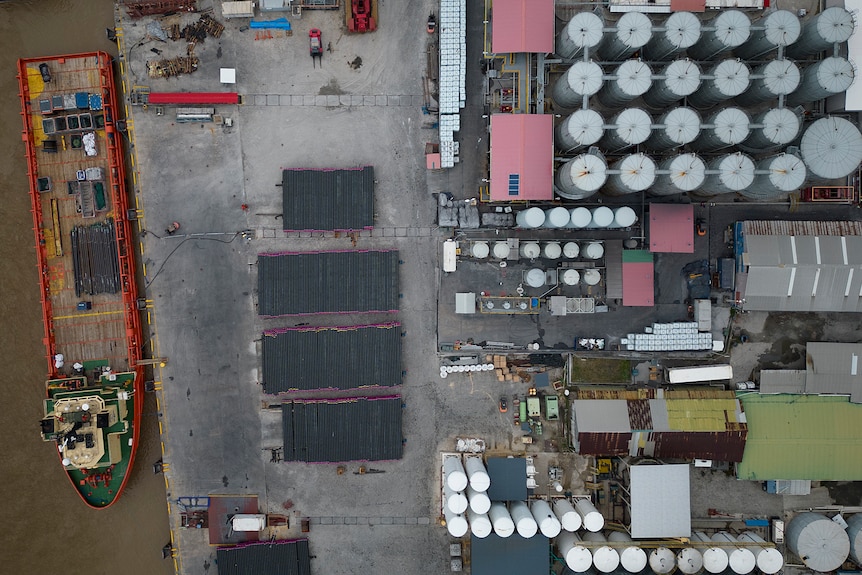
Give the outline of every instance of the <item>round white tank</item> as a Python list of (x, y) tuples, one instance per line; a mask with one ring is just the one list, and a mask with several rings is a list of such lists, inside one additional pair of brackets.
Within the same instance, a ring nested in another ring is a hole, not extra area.
[(774, 10), (753, 23), (752, 27), (757, 29), (753, 31), (748, 41), (734, 49), (734, 55), (749, 60), (754, 60), (775, 49), (779, 46), (788, 46), (797, 41), (801, 32), (801, 23), (796, 14), (788, 10)]
[(787, 54), (792, 57), (799, 58), (816, 54), (823, 51), (831, 51), (834, 44), (846, 42), (854, 32), (855, 24), (853, 15), (843, 7), (834, 6), (826, 9), (822, 12), (814, 16), (803, 25), (799, 40), (787, 48)]
[(462, 514), (458, 514), (452, 513), (449, 509), (444, 507), (444, 515), (446, 522), (446, 526), (449, 533), (452, 537), (459, 538), (463, 536), (467, 533), (469, 526), (466, 517)]
[(699, 89), (688, 97), (687, 103), (697, 108), (709, 108), (721, 102), (735, 97), (745, 92), (750, 87), (750, 69), (743, 61), (736, 59), (728, 59), (720, 61), (705, 74), (712, 77), (704, 80)]
[(487, 258), (490, 252), (489, 243), (482, 241), (474, 242), (471, 247), (471, 251), (472, 257), (479, 259)]
[(815, 121), (806, 128), (801, 140), (800, 147), (802, 157), (808, 169), (813, 175), (822, 178), (842, 178), (855, 171), (862, 159), (862, 136), (858, 127), (846, 119), (834, 117), (827, 117)]
[(862, 513), (858, 513), (851, 516), (847, 519), (847, 531), (850, 543), (850, 558), (858, 565), (862, 565)]
[[(618, 551), (612, 547), (605, 545), (590, 548), (593, 558), (593, 564), (596, 569), (603, 573), (611, 573), (619, 567), (620, 559)], [(603, 534), (599, 532), (586, 532), (583, 537), (584, 541), (596, 543), (606, 542), (607, 540)]]
[(738, 152), (717, 157), (709, 163), (709, 170), (715, 172), (707, 176), (703, 186), (697, 193), (703, 195), (716, 195), (726, 193), (737, 193), (751, 185), (754, 180), (755, 172), (755, 166), (753, 160), (747, 155)]
[(711, 126), (702, 130), (698, 139), (692, 143), (692, 147), (700, 151), (715, 151), (732, 146), (736, 146), (747, 139), (750, 133), (751, 120), (748, 114), (740, 108), (732, 107), (726, 107), (710, 115), (705, 121), (705, 125)]
[(854, 81), (855, 73), (853, 65), (846, 59), (842, 57), (828, 57), (814, 64), (809, 65), (803, 70), (800, 84), (796, 91), (789, 95), (786, 100), (788, 107), (813, 102), (846, 91)]
[(536, 535), (538, 530), (538, 526), (529, 508), (525, 502), (521, 501), (515, 501), (510, 503), (510, 512), (519, 535), (524, 538), (528, 539)]
[(797, 515), (791, 520), (786, 529), (786, 539), (787, 547), (810, 569), (823, 573), (836, 570), (846, 561), (850, 550), (850, 541), (847, 532), (839, 525), (824, 515), (811, 512), (805, 512)]
[(488, 515), (494, 529), (495, 534), (502, 538), (508, 538), (515, 532), (515, 525), (505, 504), (501, 502), (493, 502), (489, 510)]
[(486, 493), (478, 491), (472, 488), (472, 486), (467, 486), (466, 493), (470, 508), (477, 514), (485, 514), (490, 510), (491, 502)]
[(580, 250), (579, 245), (575, 242), (568, 242), (563, 245), (563, 256), (570, 259), (577, 258), (579, 254)]
[(549, 209), (545, 211), (545, 215), (544, 228), (563, 228), (567, 226), (570, 221), (570, 214), (567, 208), (560, 207), (554, 207), (556, 208)]
[(745, 197), (757, 201), (784, 199), (789, 193), (803, 188), (807, 175), (807, 170), (802, 159), (792, 154), (786, 153), (761, 160), (757, 165), (757, 170), (764, 173), (756, 174), (753, 184), (739, 193)]
[(694, 93), (701, 86), (701, 70), (697, 63), (688, 59), (678, 59), (667, 65), (658, 75), (664, 77), (654, 82), (652, 87), (643, 96), (644, 102), (653, 108), (662, 109)]
[(583, 255), (586, 259), (597, 260), (602, 258), (604, 254), (604, 248), (602, 244), (598, 242), (592, 242), (587, 244), (583, 251)]
[(608, 228), (613, 222), (613, 212), (609, 207), (601, 206), (592, 210), (592, 218), (589, 228)]
[(604, 133), (604, 119), (597, 111), (590, 109), (581, 109), (574, 112), (556, 126), (555, 131), (555, 140), (557, 148), (565, 152), (571, 152), (589, 146), (598, 142)]
[(532, 268), (526, 272), (525, 276), (525, 280), (529, 287), (535, 288), (539, 288), (545, 285), (545, 279), (546, 281), (545, 273), (542, 269), (536, 268)]
[(607, 61), (618, 61), (627, 58), (647, 44), (652, 36), (652, 23), (646, 14), (638, 12), (625, 12), (612, 28), (613, 31), (605, 35), (597, 50), (600, 59)]
[(604, 159), (597, 155), (588, 153), (579, 155), (565, 163), (556, 171), (555, 180), (557, 191), (562, 197), (573, 200), (583, 199), (592, 196), (603, 186), (607, 178), (607, 165)]
[(561, 531), (561, 523), (554, 515), (549, 504), (544, 500), (539, 499), (531, 502), (531, 511), (540, 531), (545, 537), (552, 538), (556, 537)]
[(448, 485), (444, 485), (444, 495), (446, 506), (453, 514), (461, 514), (465, 512), (468, 506), (468, 501), (466, 495), (462, 492), (457, 492), (450, 489)]
[(466, 513), (472, 534), (480, 539), (489, 536), (492, 530), (492, 524), (487, 515), (475, 513), (471, 508)]
[(503, 241), (498, 241), (494, 243), (493, 250), (493, 257), (500, 259), (506, 259), (510, 253), (511, 250), (507, 242)]
[(557, 80), (553, 87), (552, 94), (556, 104), (565, 108), (577, 108), (581, 106), (584, 98), (591, 96), (599, 91), (603, 83), (603, 71), (597, 63), (590, 61), (577, 61)]
[(686, 107), (676, 107), (663, 114), (658, 120), (649, 139), (643, 144), (649, 149), (659, 151), (665, 151), (688, 144), (695, 140), (700, 132), (701, 120), (700, 116), (694, 109)]
[(649, 558), (649, 566), (656, 575), (665, 575), (672, 572), (676, 567), (676, 558), (673, 551), (665, 547), (658, 547), (651, 552)]
[(565, 285), (570, 286), (574, 286), (578, 284), (580, 280), (580, 275), (578, 271), (574, 269), (568, 269), (563, 272), (562, 277), (562, 281)]
[(602, 190), (604, 194), (611, 196), (619, 196), (641, 192), (652, 186), (656, 178), (656, 162), (650, 157), (643, 153), (626, 155), (611, 166), (611, 170), (618, 173), (611, 173), (605, 186)]
[(652, 38), (643, 49), (647, 60), (666, 60), (694, 45), (701, 38), (701, 22), (695, 15), (689, 12), (674, 12), (666, 21), (663, 26), (664, 30), (653, 34)]
[(520, 245), (520, 254), (522, 258), (529, 259), (534, 259), (539, 257), (541, 253), (541, 250), (538, 243), (534, 242), (526, 242)]
[(755, 117), (753, 123), (762, 127), (754, 129), (748, 140), (744, 143), (744, 147), (759, 151), (765, 151), (789, 144), (799, 136), (802, 126), (801, 116), (787, 108), (771, 108)]
[(562, 532), (555, 540), (558, 552), (565, 561), (568, 568), (577, 573), (583, 573), (588, 571), (592, 565), (592, 555), (588, 549), (581, 544), (581, 539), (576, 533), (570, 532)]
[(593, 269), (588, 269), (583, 272), (582, 277), (584, 284), (590, 286), (595, 286), (600, 282), (601, 278), (601, 274), (599, 270)]
[(631, 59), (623, 62), (610, 74), (611, 78), (598, 93), (597, 99), (605, 108), (617, 108), (625, 106), (631, 101), (647, 92), (653, 84), (653, 73), (651, 67), (639, 59)]
[(580, 516), (568, 500), (560, 498), (554, 500), (553, 507), (554, 511), (560, 522), (563, 529), (568, 532), (575, 532), (581, 527), (582, 521)]
[(687, 153), (670, 157), (663, 161), (659, 169), (669, 173), (658, 176), (655, 185), (647, 192), (651, 195), (673, 195), (698, 189), (706, 179), (706, 164), (700, 157), (693, 153)]
[(703, 557), (700, 551), (692, 547), (684, 547), (677, 554), (677, 565), (680, 571), (686, 575), (695, 575), (703, 570)]
[(570, 214), (570, 218), (571, 222), (569, 227), (577, 229), (580, 229), (588, 227), (592, 219), (592, 215), (588, 208), (582, 207), (571, 209)]
[[(756, 560), (752, 551), (747, 548), (729, 545), (725, 547), (729, 557), (729, 565), (732, 571), (739, 575), (746, 575), (756, 568)], [(714, 542), (726, 545), (738, 542), (732, 536), (725, 532), (721, 531), (713, 534), (712, 539)]]
[(756, 69), (753, 73), (757, 78), (751, 82), (750, 88), (744, 93), (736, 97), (737, 104), (744, 106), (750, 106), (775, 99), (782, 95), (788, 95), (797, 89), (801, 80), (801, 72), (795, 63), (786, 59), (777, 59), (769, 62)]
[(608, 541), (621, 543), (628, 542), (632, 542), (632, 545), (624, 547), (620, 550), (618, 549), (620, 557), (620, 565), (629, 573), (639, 573), (644, 570), (647, 565), (648, 561), (646, 553), (641, 547), (634, 545), (630, 536), (625, 532), (611, 531), (608, 536)]
[(465, 457), (465, 467), (469, 482), (469, 486), (474, 490), (478, 492), (486, 492), (490, 485), (490, 479), (485, 467), (480, 457), (470, 456)]
[(722, 573), (727, 569), (729, 560), (726, 551), (719, 547), (711, 546), (712, 541), (706, 533), (694, 531), (692, 535), (692, 541), (702, 553), (703, 559), (703, 564), (706, 571), (712, 574), (717, 574)]
[(545, 212), (540, 208), (534, 207), (518, 212), (516, 216), (516, 225), (521, 228), (533, 229), (541, 227), (544, 223), (545, 219)]
[(618, 228), (628, 228), (635, 224), (638, 218), (636, 212), (630, 207), (624, 206), (614, 210), (614, 222), (611, 227)]
[(640, 108), (626, 108), (615, 116), (612, 120), (609, 128), (600, 142), (601, 149), (611, 152), (617, 152), (629, 147), (645, 142), (651, 135), (652, 118), (646, 111)]
[(463, 491), (467, 487), (468, 481), (463, 466), (459, 457), (446, 457), (444, 460), (444, 472), (445, 482), (449, 489), (455, 492)]
[[(604, 526), (604, 518), (589, 499), (581, 498), (575, 499), (575, 508), (581, 516), (584, 528), (592, 532), (599, 532)], [(589, 244), (586, 251), (589, 251), (591, 246), (595, 244)], [(588, 269), (584, 273), (591, 271), (597, 271)]]
[(557, 242), (549, 242), (544, 245), (543, 255), (546, 259), (555, 260), (560, 258), (562, 254), (562, 249), (561, 245)]
[(766, 575), (773, 575), (782, 569), (784, 562), (783, 556), (779, 550), (768, 545), (764, 539), (755, 533), (751, 532), (744, 532), (738, 538), (739, 541), (745, 543), (754, 543), (759, 545), (748, 548), (755, 554), (757, 567), (760, 571)]
[(572, 17), (560, 33), (556, 43), (556, 53), (563, 58), (572, 59), (583, 52), (585, 48), (589, 50), (597, 46), (602, 41), (604, 24), (601, 18), (595, 12), (578, 12)]
[(743, 11), (728, 9), (723, 9), (704, 26), (712, 29), (704, 31), (699, 41), (687, 50), (687, 54), (691, 57), (700, 60), (711, 60), (717, 56), (738, 47), (748, 40), (751, 34), (751, 21)]

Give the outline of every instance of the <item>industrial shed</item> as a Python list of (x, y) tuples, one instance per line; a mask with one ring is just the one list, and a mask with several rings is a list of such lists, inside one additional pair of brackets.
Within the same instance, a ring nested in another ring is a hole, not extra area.
[(353, 313), (397, 311), (399, 296), (398, 252), (386, 250), (348, 251), (263, 253), (258, 255), (258, 315), (269, 317), (326, 313)]
[(668, 253), (694, 253), (694, 206), (690, 204), (658, 204), (652, 203), (649, 207), (649, 243), (651, 252)]
[(495, 54), (514, 53), (550, 53), (554, 51), (554, 27), (555, 23), (554, 0), (495, 0), (493, 8), (491, 48)]
[(486, 462), (490, 483), (487, 494), (492, 501), (525, 501), (528, 495), (526, 486), (527, 474), (526, 459), (518, 457), (511, 458), (501, 457), (489, 457)]
[(400, 395), (375, 398), (359, 398), (293, 401), (282, 403), (284, 461), (321, 462), (372, 461), (400, 459), (402, 455), (402, 403)]
[(544, 537), (538, 536), (525, 539), (516, 533), (509, 537), (503, 538), (493, 533), (483, 539), (471, 535), (471, 563), (470, 568), (472, 575), (498, 575), (502, 573), (516, 573), (520, 575), (547, 575), (550, 568), (549, 562), (548, 539)]
[(389, 322), (380, 324), (327, 327), (301, 327), (273, 329), (264, 332), (262, 351), (264, 392), (272, 394), (294, 390), (335, 389), (344, 390), (375, 386), (391, 387), (402, 383), (400, 322)]
[(622, 255), (622, 290), (623, 294), (622, 301), (623, 306), (651, 307), (655, 305), (654, 268), (653, 254), (645, 250), (623, 250)]
[(630, 486), (631, 535), (634, 539), (691, 537), (690, 484), (689, 465), (660, 465), (644, 464), (630, 467)]
[(217, 549), (216, 561), (219, 575), (258, 575), (272, 573), (277, 573), (281, 575), (311, 575), (309, 547), (307, 538), (289, 541), (271, 541), (231, 547), (221, 547)]
[(283, 227), (285, 231), (357, 230), (373, 228), (374, 210), (374, 169), (371, 165), (352, 169), (291, 169), (283, 170), (282, 183), (283, 207)]
[(490, 159), (490, 195), (492, 201), (537, 200), (553, 200), (553, 116), (545, 114), (493, 114), (490, 119), (492, 136)]
[(851, 403), (862, 403), (862, 367), (859, 360), (862, 355), (862, 343), (808, 342), (806, 346), (806, 370), (760, 370), (760, 392), (766, 394), (784, 393), (793, 394), (811, 394), (848, 396)]

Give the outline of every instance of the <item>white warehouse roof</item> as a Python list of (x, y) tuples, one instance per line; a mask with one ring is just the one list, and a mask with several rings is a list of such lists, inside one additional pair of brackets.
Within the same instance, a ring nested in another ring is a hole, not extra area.
[(689, 465), (684, 464), (676, 465), (634, 465), (630, 469), (631, 517), (631, 536), (635, 539), (648, 538), (691, 537), (690, 483)]

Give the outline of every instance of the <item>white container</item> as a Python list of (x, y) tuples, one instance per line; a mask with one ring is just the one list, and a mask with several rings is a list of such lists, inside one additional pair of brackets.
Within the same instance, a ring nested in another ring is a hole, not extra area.
[(587, 228), (592, 220), (592, 215), (588, 208), (582, 207), (571, 209), (570, 214), (570, 227), (577, 229)]
[(526, 242), (520, 245), (520, 254), (522, 258), (529, 259), (534, 259), (539, 257), (541, 253), (541, 250), (538, 243), (534, 242)]
[(617, 531), (609, 532), (608, 540), (612, 542), (631, 542), (632, 544), (619, 550), (620, 562), (623, 568), (630, 573), (639, 573), (644, 570), (647, 565), (648, 561), (646, 553), (642, 548), (634, 544), (631, 537), (626, 533)]
[(465, 466), (469, 481), (469, 487), (478, 492), (486, 492), (490, 485), (490, 479), (481, 457), (473, 456), (467, 456), (465, 459)]
[(492, 528), (492, 524), (487, 515), (475, 513), (472, 509), (469, 509), (466, 514), (471, 530), (472, 534), (478, 538), (484, 538), (490, 535)]
[(503, 538), (508, 538), (515, 532), (515, 525), (505, 504), (501, 502), (492, 503), (488, 513), (490, 519), (496, 535)]
[(589, 228), (608, 228), (613, 222), (613, 211), (609, 208), (605, 206), (601, 206), (592, 210), (592, 218)]
[(619, 228), (630, 228), (637, 220), (637, 216), (635, 212), (631, 207), (625, 206), (616, 209), (614, 212), (614, 219), (612, 227)]
[(665, 547), (658, 547), (651, 552), (649, 558), (649, 566), (656, 575), (666, 575), (672, 572), (676, 567), (676, 558), (673, 552), (669, 549)]
[(565, 285), (570, 286), (574, 286), (578, 284), (580, 280), (580, 275), (578, 271), (574, 269), (568, 269), (563, 272), (562, 277), (562, 281)]
[(695, 575), (699, 573), (703, 570), (703, 557), (700, 551), (692, 547), (684, 547), (677, 554), (677, 565), (680, 571), (686, 575)]
[(580, 252), (579, 245), (575, 242), (568, 242), (563, 245), (563, 255), (565, 258), (572, 259), (577, 258)]
[(570, 220), (570, 213), (566, 208), (560, 207), (554, 207), (556, 208), (549, 209), (545, 211), (544, 228), (562, 228), (567, 226)]
[(477, 491), (470, 486), (467, 486), (466, 493), (470, 508), (477, 514), (485, 514), (489, 512), (492, 503), (486, 493)]
[(553, 505), (554, 512), (560, 521), (562, 529), (569, 532), (575, 532), (581, 527), (582, 523), (581, 517), (577, 512), (572, 504), (566, 499), (555, 499)]
[(546, 278), (545, 273), (542, 269), (536, 268), (531, 268), (525, 275), (525, 280), (528, 286), (534, 288), (539, 288), (545, 285)]
[(735, 573), (739, 575), (746, 575), (756, 568), (756, 560), (754, 554), (748, 548), (736, 547), (731, 545), (737, 541), (734, 537), (724, 531), (713, 534), (712, 539), (714, 542), (722, 544), (725, 550), (728, 554), (730, 568)]
[(549, 242), (544, 245), (543, 255), (546, 259), (555, 260), (560, 258), (562, 254), (562, 248), (558, 242)]
[(542, 534), (549, 539), (557, 536), (561, 531), (561, 523), (552, 512), (551, 507), (546, 500), (534, 500), (531, 504), (531, 511), (535, 520), (537, 523)]
[(534, 207), (518, 212), (516, 216), (517, 227), (529, 229), (533, 229), (541, 227), (545, 221), (545, 212), (540, 208)]
[(528, 539), (536, 535), (538, 531), (538, 526), (529, 508), (525, 502), (519, 501), (515, 501), (510, 503), (510, 512), (519, 535), (524, 538)]
[(483, 241), (478, 242), (474, 242), (471, 248), (471, 253), (473, 258), (480, 259), (484, 259), (489, 256), (490, 250), (488, 243)]
[(511, 250), (507, 242), (503, 241), (498, 241), (494, 243), (493, 250), (493, 257), (500, 259), (506, 259), (509, 255)]
[(811, 512), (797, 514), (787, 525), (786, 534), (787, 547), (812, 570), (824, 573), (838, 569), (846, 560), (850, 551), (850, 539), (845, 530), (839, 525), (824, 515)]
[(757, 567), (760, 571), (766, 575), (773, 575), (782, 569), (784, 563), (784, 559), (780, 551), (773, 547), (768, 546), (765, 540), (755, 533), (751, 532), (744, 532), (738, 538), (739, 542), (748, 543), (761, 544), (748, 547), (755, 555)]
[(449, 509), (444, 507), (444, 515), (446, 522), (446, 526), (449, 533), (452, 537), (459, 538), (464, 536), (467, 532), (469, 528), (466, 517), (462, 514), (458, 514), (452, 513)]
[[(610, 573), (614, 571), (619, 567), (620, 559), (618, 551), (610, 546), (602, 545), (603, 546), (592, 547), (591, 551), (593, 558), (593, 565), (600, 573)], [(589, 532), (584, 534), (583, 539), (590, 542), (599, 543), (607, 541), (604, 535), (599, 532)]]
[(597, 242), (592, 242), (587, 245), (583, 251), (583, 256), (588, 259), (595, 260), (601, 259), (604, 254), (604, 248), (602, 244)]
[(604, 519), (601, 514), (591, 502), (590, 500), (583, 498), (579, 498), (575, 500), (575, 507), (582, 519), (582, 523), (585, 529), (592, 532), (599, 532), (604, 526)]
[(558, 552), (565, 561), (567, 567), (576, 573), (583, 573), (588, 571), (592, 564), (592, 556), (589, 550), (585, 546), (581, 545), (581, 539), (576, 533), (570, 532), (563, 532), (555, 539)]
[(468, 486), (468, 479), (461, 462), (460, 457), (454, 456), (449, 456), (444, 459), (444, 471), (445, 483), (452, 491), (457, 492), (463, 491)]
[(461, 514), (465, 512), (468, 506), (468, 501), (466, 495), (462, 492), (457, 492), (450, 489), (448, 485), (444, 485), (444, 495), (446, 506), (453, 514)]

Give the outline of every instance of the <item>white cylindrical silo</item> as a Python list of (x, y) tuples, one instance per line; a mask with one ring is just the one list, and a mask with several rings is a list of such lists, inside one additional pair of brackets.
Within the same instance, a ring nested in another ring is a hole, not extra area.
[(798, 88), (801, 78), (800, 70), (794, 62), (785, 59), (771, 61), (754, 70), (753, 75), (758, 77), (752, 81), (749, 89), (744, 93), (736, 97), (736, 102), (742, 106), (751, 106), (766, 101), (776, 99), (782, 95), (786, 96)]
[(799, 87), (785, 99), (788, 106), (810, 103), (846, 91), (853, 82), (855, 74), (853, 65), (846, 59), (842, 57), (828, 57), (818, 62), (807, 66), (802, 73), (802, 77)]
[(618, 108), (626, 106), (631, 101), (647, 92), (653, 84), (653, 73), (651, 67), (639, 59), (633, 59), (622, 62), (610, 75), (611, 79), (604, 84), (596, 99), (597, 103), (606, 108)]
[(645, 551), (640, 547), (634, 544), (631, 537), (627, 533), (616, 531), (611, 531), (608, 536), (608, 541), (620, 543), (631, 542), (632, 544), (621, 548), (617, 548), (620, 556), (620, 563), (623, 569), (629, 573), (639, 573), (643, 571), (647, 565), (648, 559)]
[(760, 160), (757, 165), (758, 172), (767, 172), (756, 174), (752, 185), (739, 192), (742, 196), (755, 201), (764, 201), (785, 199), (790, 193), (800, 189), (804, 186), (807, 175), (807, 170), (802, 159), (795, 155), (788, 153), (778, 155)]
[(782, 569), (784, 562), (783, 556), (779, 550), (771, 546), (761, 537), (755, 533), (751, 532), (744, 532), (738, 538), (739, 542), (757, 544), (748, 548), (755, 554), (757, 567), (760, 571), (766, 575), (773, 575)]
[(468, 479), (463, 467), (460, 457), (454, 456), (444, 458), (444, 473), (445, 483), (451, 491), (458, 492), (462, 491), (467, 487)]
[(592, 565), (592, 555), (588, 549), (581, 544), (581, 539), (575, 532), (562, 532), (555, 540), (559, 555), (563, 558), (568, 568), (577, 573), (583, 573), (588, 571)]
[(735, 97), (743, 93), (750, 87), (750, 70), (745, 63), (737, 59), (726, 59), (718, 63), (704, 75), (711, 77), (704, 80), (699, 89), (688, 97), (687, 103), (698, 108), (708, 108), (721, 102)]
[(674, 552), (664, 546), (654, 549), (649, 556), (649, 566), (656, 575), (666, 575), (672, 572), (676, 567), (676, 558)]
[(486, 492), (490, 485), (490, 479), (481, 457), (473, 456), (467, 456), (465, 459), (465, 467), (469, 482), (469, 486), (474, 490), (478, 492)]
[(491, 504), (490, 500), (486, 493), (478, 491), (468, 485), (465, 492), (469, 503), (469, 507), (477, 514), (484, 514), (489, 511)]
[(469, 528), (466, 517), (462, 514), (456, 514), (451, 512), (448, 508), (444, 507), (444, 514), (447, 529), (450, 535), (456, 538), (460, 538), (466, 534)]
[(862, 565), (862, 513), (858, 513), (851, 516), (847, 519), (847, 532), (850, 543), (850, 558), (858, 565)]
[[(585, 247), (582, 254), (586, 259), (595, 260), (601, 259), (604, 254), (604, 248), (602, 243), (596, 242), (589, 242)], [(581, 513), (581, 508), (577, 510)], [(576, 502), (581, 501), (579, 498)]]
[(627, 108), (620, 112), (611, 120), (610, 128), (605, 131), (605, 135), (601, 140), (599, 146), (607, 153), (613, 153), (645, 142), (651, 135), (652, 118), (646, 111), (640, 108)]
[(577, 270), (573, 269), (567, 269), (562, 272), (561, 279), (563, 284), (569, 286), (576, 286), (580, 281), (580, 274)]
[(805, 129), (800, 144), (800, 150), (804, 161), (810, 173), (817, 177), (831, 179), (844, 177), (855, 171), (862, 159), (862, 136), (857, 126), (844, 118), (826, 117), (815, 121)]
[(511, 249), (508, 244), (508, 242), (502, 241), (498, 241), (494, 243), (492, 252), (494, 258), (501, 259), (505, 259), (509, 256)]
[(445, 506), (454, 514), (461, 514), (465, 512), (468, 506), (468, 501), (466, 496), (463, 492), (451, 490), (448, 485), (444, 485), (444, 492)]
[(539, 288), (545, 285), (546, 279), (545, 273), (542, 269), (536, 268), (531, 268), (526, 272), (524, 277), (525, 281), (529, 287), (534, 288)]
[(582, 275), (582, 280), (585, 285), (590, 286), (594, 286), (599, 284), (601, 280), (601, 273), (599, 270), (590, 268), (584, 271)]
[(723, 9), (704, 26), (703, 33), (699, 41), (689, 48), (687, 52), (690, 57), (700, 60), (711, 60), (717, 56), (725, 53), (745, 43), (751, 35), (751, 21), (743, 11), (728, 9)]
[(562, 254), (562, 249), (561, 245), (557, 242), (549, 242), (543, 245), (543, 257), (550, 260), (556, 260), (560, 258)]
[[(589, 499), (581, 498), (575, 499), (575, 508), (581, 516), (584, 528), (592, 532), (599, 532), (604, 526), (604, 519), (602, 515), (596, 508)], [(597, 245), (601, 246), (601, 244), (591, 244), (587, 246), (587, 252), (589, 252), (592, 245)], [(594, 260), (599, 258), (590, 258)], [(587, 253), (587, 257), (591, 256)]]
[(695, 531), (692, 535), (692, 542), (700, 551), (703, 557), (703, 565), (705, 570), (713, 575), (722, 573), (727, 569), (729, 561), (728, 554), (723, 548), (711, 545), (712, 541), (705, 533)]
[(580, 250), (579, 245), (575, 242), (566, 242), (563, 247), (563, 256), (569, 259), (573, 259), (578, 257)]
[(707, 175), (704, 185), (697, 191), (698, 195), (708, 196), (729, 193), (737, 193), (751, 185), (754, 179), (755, 167), (753, 160), (743, 153), (739, 152), (720, 156), (710, 161), (708, 170), (714, 172)]
[(471, 250), (471, 256), (477, 259), (482, 259), (487, 258), (490, 253), (490, 250), (488, 242), (482, 241), (478, 241), (472, 243)]
[(846, 42), (854, 32), (855, 27), (854, 16), (843, 7), (833, 6), (814, 16), (804, 23), (801, 34), (797, 42), (787, 48), (787, 55), (796, 58), (800, 58), (813, 55), (823, 51), (832, 51), (834, 44)]
[(582, 207), (571, 209), (570, 213), (571, 219), (570, 228), (576, 229), (580, 229), (588, 227), (592, 219), (592, 215), (588, 208)]
[(534, 259), (540, 257), (541, 251), (539, 244), (535, 242), (525, 242), (520, 245), (520, 257), (527, 259)]
[(611, 173), (605, 186), (602, 190), (604, 194), (611, 196), (619, 196), (641, 192), (651, 187), (656, 178), (656, 162), (650, 157), (643, 153), (626, 155), (611, 166)]
[(608, 228), (613, 222), (613, 212), (609, 207), (601, 206), (592, 210), (592, 218), (589, 227), (592, 228)]
[(738, 541), (726, 532), (721, 531), (713, 534), (712, 541), (723, 545), (728, 554), (729, 560), (729, 565), (732, 571), (738, 575), (746, 575), (755, 569), (756, 563), (755, 556), (748, 548), (732, 545)]
[(639, 12), (625, 12), (612, 27), (612, 31), (605, 34), (597, 49), (598, 54), (600, 59), (606, 61), (619, 61), (627, 58), (639, 50), (649, 42), (652, 37), (652, 23), (646, 14)]
[(528, 539), (536, 535), (538, 530), (538, 526), (529, 508), (525, 502), (521, 501), (515, 501), (510, 503), (510, 513), (518, 533), (523, 538)]
[(556, 53), (563, 58), (572, 59), (581, 54), (586, 48), (590, 52), (602, 41), (604, 24), (602, 19), (595, 12), (579, 12), (572, 17), (557, 37), (556, 46)]
[[(598, 545), (590, 548), (591, 553), (593, 557), (593, 565), (600, 573), (611, 573), (619, 567), (620, 559), (618, 551), (612, 547), (605, 545)], [(595, 543), (603, 543), (607, 542), (606, 536), (599, 532), (588, 532), (583, 535), (583, 540)]]
[(544, 223), (545, 219), (545, 212), (540, 208), (535, 207), (520, 211), (516, 215), (516, 223), (519, 228), (533, 229), (541, 227)]
[(488, 515), (494, 529), (495, 534), (503, 538), (508, 538), (515, 532), (515, 525), (505, 504), (501, 502), (493, 502), (489, 510)]
[(584, 97), (589, 97), (599, 91), (603, 83), (603, 71), (597, 63), (590, 61), (577, 61), (555, 82), (552, 93), (554, 101), (557, 105), (566, 108), (577, 108), (582, 105)]
[(701, 38), (701, 22), (695, 15), (689, 12), (674, 12), (661, 27), (662, 31), (654, 32), (652, 39), (645, 46), (643, 51), (647, 60), (667, 60), (694, 45)]
[(687, 153), (678, 155), (665, 159), (660, 166), (659, 170), (670, 173), (658, 175), (655, 183), (648, 193), (655, 196), (672, 195), (693, 191), (701, 187), (706, 177), (706, 164), (700, 157), (693, 153)]
[(546, 500), (537, 499), (531, 502), (530, 506), (533, 517), (538, 525), (539, 529), (544, 536), (550, 538), (556, 537), (561, 531), (561, 523), (552, 512), (551, 507)]
[(481, 539), (489, 536), (492, 530), (492, 523), (486, 514), (480, 514), (476, 513), (470, 508), (466, 513), (472, 534), (476, 537)]
[(556, 126), (555, 131), (555, 141), (557, 148), (564, 152), (571, 152), (595, 144), (604, 135), (604, 119), (597, 111), (590, 109), (581, 109), (575, 111)]
[(752, 24), (753, 30), (749, 40), (733, 50), (736, 56), (749, 60), (757, 59), (780, 46), (788, 46), (797, 41), (801, 32), (801, 24), (796, 14), (787, 10), (775, 10), (769, 12)]
[(691, 547), (686, 547), (679, 550), (676, 557), (677, 561), (677, 566), (680, 572), (686, 575), (695, 575), (699, 573), (703, 570), (703, 557), (701, 553), (698, 549)]
[(753, 130), (748, 140), (744, 143), (743, 147), (758, 152), (767, 151), (792, 143), (799, 135), (802, 127), (802, 120), (800, 115), (787, 108), (772, 108), (761, 113), (753, 119), (753, 124), (761, 126)]
[(592, 196), (603, 186), (607, 178), (607, 164), (601, 156), (590, 153), (579, 155), (558, 168), (555, 175), (555, 182), (558, 194), (566, 199), (579, 200)]
[(664, 151), (676, 148), (690, 143), (696, 139), (700, 132), (701, 120), (700, 116), (693, 108), (683, 107), (678, 107), (670, 110), (662, 115), (654, 125), (651, 136), (644, 144), (649, 150)]
[(622, 206), (614, 210), (614, 221), (611, 227), (616, 228), (628, 228), (635, 224), (638, 219), (635, 210), (628, 206)]
[(847, 560), (850, 549), (850, 541), (847, 532), (839, 525), (824, 515), (811, 512), (805, 512), (797, 515), (791, 520), (786, 529), (786, 539), (787, 547), (812, 570), (825, 573), (836, 570)]
[(751, 118), (744, 110), (734, 107), (725, 107), (705, 119), (705, 126), (701, 131), (700, 135), (690, 146), (702, 152), (715, 151), (739, 144), (749, 138)]
[(568, 209), (561, 207), (555, 207), (545, 211), (545, 219), (543, 227), (547, 228), (556, 229), (566, 227), (570, 221), (570, 214)]
[(582, 521), (580, 516), (577, 512), (572, 504), (566, 499), (554, 499), (553, 508), (555, 513), (561, 523), (562, 528), (566, 531), (571, 532), (575, 532), (581, 527)]
[(656, 75), (662, 78), (654, 80), (652, 87), (643, 95), (643, 101), (652, 108), (662, 109), (694, 93), (701, 86), (701, 70), (697, 63), (688, 59), (677, 59), (670, 63)]

